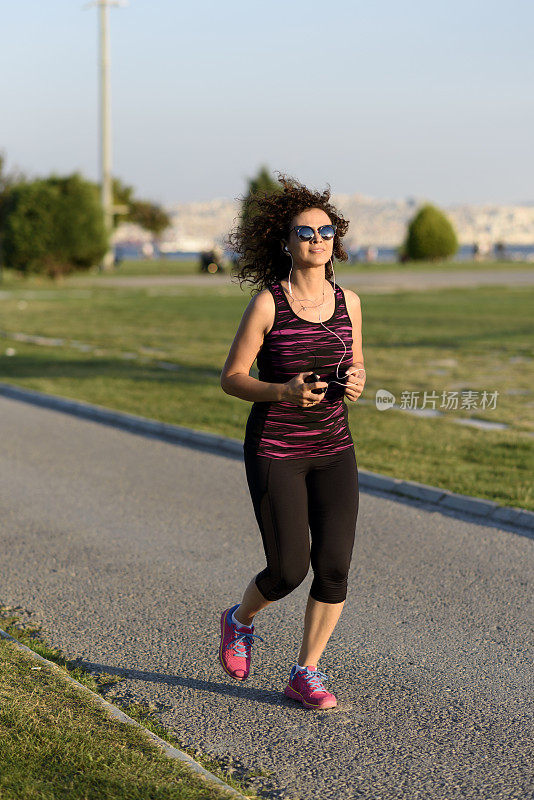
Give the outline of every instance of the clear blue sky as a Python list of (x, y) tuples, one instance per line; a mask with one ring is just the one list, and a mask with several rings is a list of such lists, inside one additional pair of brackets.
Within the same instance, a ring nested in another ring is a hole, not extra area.
[[(449, 0), (439, 3), (428, 0), (332, 0), (205, 1), (131, 0), (129, 7), (109, 9), (110, 24), (113, 119), (113, 173), (136, 188), (137, 195), (164, 203), (238, 196), (261, 164), (292, 174), (315, 188), (330, 183), (333, 191), (397, 198), (412, 196), (427, 198), (439, 203), (534, 201), (534, 3), (530, 0)], [(97, 8), (86, 9), (76, 0), (3, 0), (0, 9), (1, 32), (0, 147), (11, 166), (36, 176), (80, 170), (91, 179), (98, 178)]]

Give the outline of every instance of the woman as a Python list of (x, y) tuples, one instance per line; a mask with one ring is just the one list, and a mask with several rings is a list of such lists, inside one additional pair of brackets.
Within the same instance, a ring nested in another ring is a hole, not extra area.
[[(221, 374), (221, 386), (226, 393), (253, 402), (244, 438), (244, 458), (248, 484), (266, 555), (267, 567), (250, 581), (240, 602), (222, 612), (219, 659), (226, 673), (237, 680), (245, 680), (249, 673), (254, 633), (254, 616), (269, 604), (286, 596), (304, 580), (311, 563), (314, 574), (304, 620), (304, 633), (297, 663), (292, 666), (284, 693), (309, 708), (331, 708), (337, 704), (336, 697), (325, 689), (317, 664), (342, 611), (347, 591), (347, 579), (354, 541), (359, 499), (357, 466), (344, 397), (354, 403), (361, 394), (365, 383), (361, 328), (361, 310), (358, 295), (335, 284), (334, 259), (348, 260), (340, 241), (349, 224), (330, 203), (330, 191), (312, 192), (295, 180), (279, 174), (282, 191), (256, 197), (253, 207), (230, 237), (231, 244), (240, 257), (240, 283), (247, 280), (259, 287), (244, 313)], [(250, 369), (257, 356), (259, 380), (249, 375)]]

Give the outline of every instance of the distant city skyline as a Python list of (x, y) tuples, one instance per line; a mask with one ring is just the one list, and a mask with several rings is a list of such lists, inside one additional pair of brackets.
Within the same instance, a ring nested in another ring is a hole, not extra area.
[[(475, 242), (485, 251), (490, 250), (498, 241), (510, 245), (534, 245), (534, 204), (527, 206), (484, 204), (458, 204), (441, 206), (455, 228), (460, 244), (472, 246)], [(384, 247), (399, 246), (405, 237), (407, 225), (421, 205), (421, 201), (366, 198), (359, 195), (343, 195), (333, 194), (333, 202), (350, 224), (344, 240), (350, 249), (372, 245)], [(234, 201), (218, 199), (210, 202), (184, 204), (167, 207), (171, 220), (171, 225), (160, 238), (164, 243), (182, 243), (177, 249), (194, 249), (191, 241), (204, 242), (198, 249), (206, 249), (208, 242), (223, 241), (239, 212), (239, 204)], [(126, 226), (121, 233), (121, 239), (128, 239), (132, 232), (132, 226)], [(183, 244), (187, 238), (189, 245)]]
[[(170, 0), (131, 0), (127, 7), (110, 9), (113, 142), (113, 174), (134, 187), (137, 196), (165, 205), (241, 196), (261, 165), (288, 173), (316, 189), (330, 184), (333, 194), (359, 194), (372, 198), (425, 198), (437, 204), (472, 203), (524, 204), (534, 202), (534, 104), (532, 99), (534, 4), (521, 1), (452, 0), (444, 7), (417, 0), (402, 4), (389, 0), (373, 5), (351, 0), (335, 0), (328, 6), (315, 0), (273, 1), (262, 7), (235, 0), (230, 7), (213, 1), (181, 6)], [(0, 90), (3, 113), (0, 143), (9, 170), (18, 168), (31, 176), (80, 171), (89, 179), (98, 180), (97, 10), (82, 10), (82, 2), (25, 0), (2, 9), (3, 42), (0, 57), (4, 77)]]

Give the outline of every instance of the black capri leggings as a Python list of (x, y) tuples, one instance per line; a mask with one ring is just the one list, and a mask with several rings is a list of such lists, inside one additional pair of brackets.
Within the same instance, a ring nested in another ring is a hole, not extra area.
[(267, 600), (274, 601), (286, 596), (302, 582), (308, 573), (310, 558), (314, 575), (310, 595), (319, 602), (338, 603), (345, 600), (347, 592), (347, 580), (354, 542), (359, 502), (358, 473), (354, 445), (334, 455), (299, 458), (272, 458), (256, 454), (244, 447), (245, 468), (255, 514), (261, 533), (268, 566), (256, 576), (255, 582), (260, 592)]

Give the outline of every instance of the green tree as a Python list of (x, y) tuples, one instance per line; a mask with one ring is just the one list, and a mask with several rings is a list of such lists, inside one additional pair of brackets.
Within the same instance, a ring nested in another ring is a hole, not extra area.
[(134, 188), (125, 184), (119, 178), (113, 178), (113, 202), (115, 206), (122, 206), (129, 209), (123, 213), (114, 214), (114, 227), (124, 221), (135, 223), (157, 236), (163, 232), (171, 223), (171, 219), (160, 206), (149, 201), (134, 198)]
[(113, 225), (115, 229), (122, 221), (129, 221), (129, 211), (131, 206), (134, 201), (134, 188), (124, 183), (118, 178), (112, 178), (112, 191), (113, 205), (127, 207), (128, 211), (113, 215)]
[(160, 234), (171, 224), (171, 220), (165, 211), (158, 205), (145, 201), (135, 200), (130, 207), (129, 220), (138, 224), (146, 230), (151, 231), (156, 237)]
[[(76, 269), (85, 269), (100, 261), (107, 249), (107, 239), (104, 228), (99, 184), (84, 180), (79, 172), (67, 177), (52, 176), (46, 179), (27, 180), (21, 172), (7, 174), (5, 167), (5, 155), (0, 151), (0, 262), (26, 273), (41, 272), (53, 276), (70, 272)], [(159, 205), (134, 198), (134, 188), (113, 177), (112, 188), (113, 205), (124, 210), (113, 215), (114, 229), (122, 220), (137, 223), (157, 236), (171, 224), (170, 218)]]
[(262, 166), (255, 178), (249, 179), (247, 193), (242, 202), (241, 213), (241, 217), (243, 221), (254, 215), (255, 211), (255, 195), (272, 192), (279, 192), (282, 188), (278, 181), (274, 179), (266, 166)]
[(104, 227), (102, 209), (97, 186), (84, 180), (78, 172), (66, 177), (54, 176), (14, 185), (7, 190), (3, 211), (3, 233), (1, 245), (5, 264), (24, 273), (43, 273), (52, 277), (88, 268), (100, 261), (107, 249), (108, 242)]
[(419, 210), (409, 224), (406, 239), (401, 251), (408, 259), (417, 260), (436, 260), (450, 257), (457, 252), (459, 245), (455, 230), (448, 218), (436, 207), (430, 204), (424, 204)]
[(5, 168), (6, 162), (6, 158), (3, 152), (0, 152), (0, 268), (3, 266), (2, 261), (2, 243), (3, 233), (8, 206), (8, 199), (11, 188), (17, 184), (25, 182), (27, 178), (20, 172), (12, 172), (8, 173)]
[(26, 180), (25, 176), (20, 172), (12, 172), (8, 173), (5, 168), (6, 164), (6, 158), (4, 153), (0, 152), (0, 230), (1, 228), (1, 208), (4, 201), (10, 188), (18, 183), (22, 183)]

